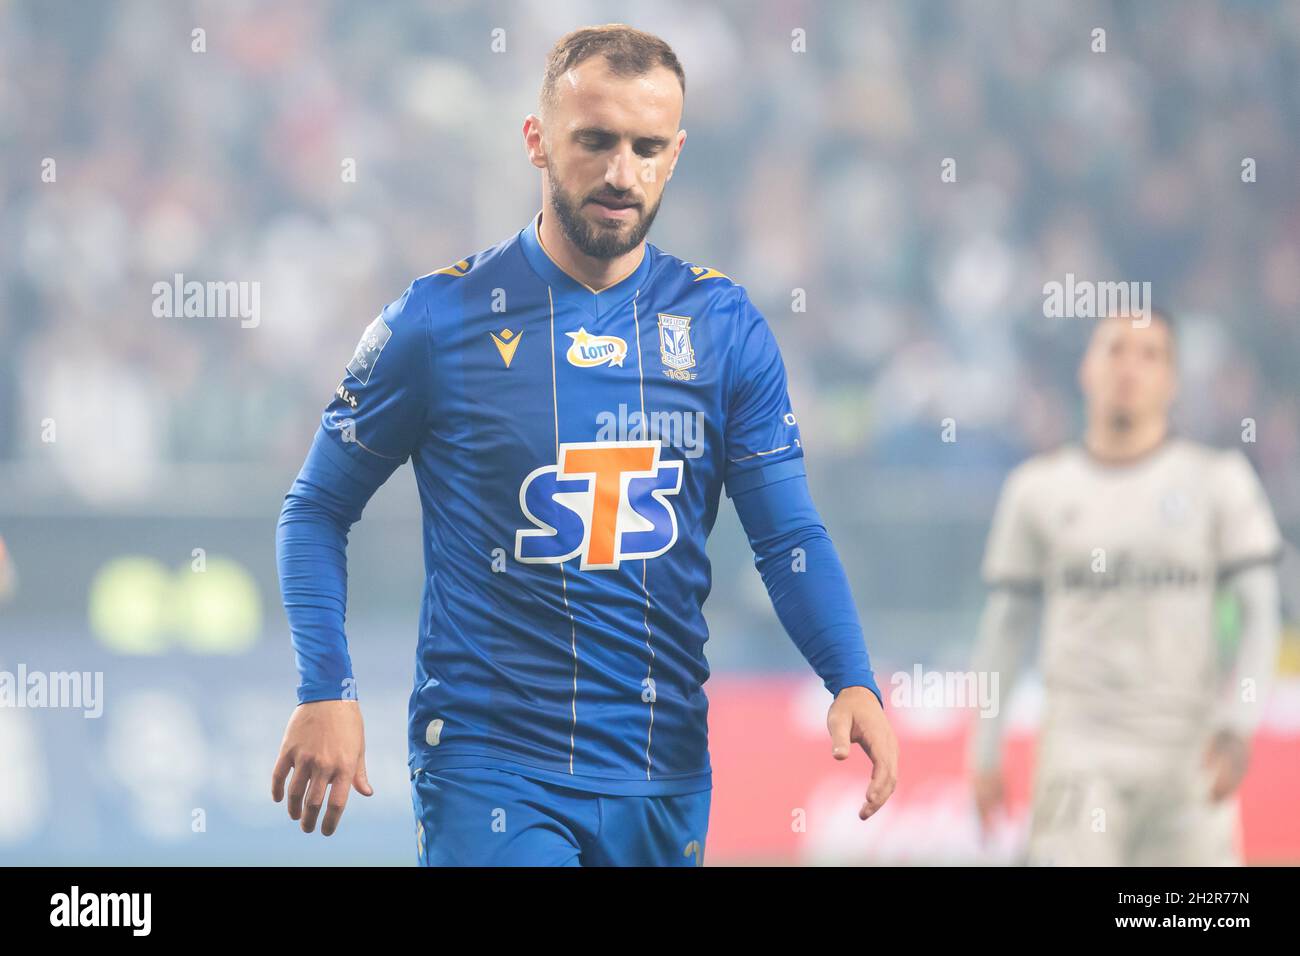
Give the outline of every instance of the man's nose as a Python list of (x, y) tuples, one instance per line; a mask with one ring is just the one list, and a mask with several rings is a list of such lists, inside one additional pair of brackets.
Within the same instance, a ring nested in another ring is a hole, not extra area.
[(607, 168), (606, 181), (610, 187), (619, 191), (627, 191), (633, 188), (637, 181), (638, 166), (630, 148), (616, 151)]

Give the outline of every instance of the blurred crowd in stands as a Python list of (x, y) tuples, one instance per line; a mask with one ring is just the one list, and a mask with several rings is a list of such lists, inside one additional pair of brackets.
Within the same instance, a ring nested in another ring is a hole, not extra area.
[[(1089, 322), (1043, 316), (1043, 284), (1073, 275), (1099, 281), (1150, 281), (1156, 303), (1179, 318), (1183, 387), (1177, 422), (1186, 435), (1237, 446), (1248, 418), (1258, 439), (1245, 447), (1284, 517), (1300, 514), (1300, 11), (1294, 2), (1009, 3), (925, 2), (523, 3), (283, 3), (27, 2), (0, 4), (0, 467), (52, 459), (51, 481), (90, 502), (134, 495), (159, 468), (211, 464), (271, 467), (289, 481), (364, 326), (414, 278), (494, 244), (525, 225), (540, 205), (539, 172), (526, 161), (520, 135), (551, 43), (573, 26), (622, 18), (673, 43), (687, 70), (686, 147), (650, 238), (664, 250), (735, 277), (770, 319), (784, 351), (815, 477), (851, 489), (861, 474), (908, 468), (995, 480), (1020, 458), (1078, 435), (1076, 365)], [(260, 283), (260, 322), (245, 328), (237, 318), (156, 317), (153, 285), (184, 279)], [(956, 420), (958, 442), (940, 441), (942, 419)], [(825, 501), (829, 520), (852, 498)]]

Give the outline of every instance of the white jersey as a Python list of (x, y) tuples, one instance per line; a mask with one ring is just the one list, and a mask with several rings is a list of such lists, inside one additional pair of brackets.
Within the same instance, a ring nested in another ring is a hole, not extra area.
[(1042, 590), (1044, 608), (1039, 661), (1046, 693), (1044, 743), (1054, 758), (1088, 763), (1099, 754), (1127, 753), (1140, 760), (1145, 745), (1185, 752), (1202, 744), (1211, 724), (1223, 677), (1215, 637), (1214, 602), (1217, 582), (1238, 568), (1277, 559), (1282, 541), (1269, 504), (1249, 462), (1240, 451), (1222, 451), (1172, 437), (1138, 461), (1124, 465), (1102, 464), (1081, 447), (1069, 446), (1023, 463), (1007, 478), (993, 523), (982, 572), (989, 586)]

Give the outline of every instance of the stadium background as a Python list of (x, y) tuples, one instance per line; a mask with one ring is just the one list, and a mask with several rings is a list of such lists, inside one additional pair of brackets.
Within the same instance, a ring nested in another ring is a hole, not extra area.
[[(365, 716), (373, 799), (354, 796), (336, 837), (303, 836), (268, 796), (270, 770), (294, 697), (295, 672), (275, 576), (272, 532), (279, 506), (362, 328), (411, 280), (517, 231), (539, 207), (538, 179), (519, 142), (550, 43), (576, 25), (624, 20), (668, 39), (687, 69), (686, 148), (650, 238), (675, 255), (720, 269), (746, 286), (775, 329), (787, 361), (816, 498), (850, 574), (883, 688), (897, 672), (965, 669), (983, 596), (977, 569), (999, 481), (1017, 460), (1076, 435), (1080, 421), (1074, 369), (1089, 323), (1042, 316), (1042, 283), (1066, 276), (1152, 282), (1156, 299), (1181, 317), (1181, 433), (1222, 445), (1240, 445), (1243, 418), (1256, 421), (1258, 441), (1246, 445), (1290, 541), (1300, 540), (1300, 199), (1300, 5), (1285, 2), (985, 3), (168, 3), (0, 3), (0, 529), (15, 581), (0, 614), (0, 669), (103, 671), (104, 714), (0, 708), (0, 863), (413, 863), (404, 727), (421, 575), (415, 489), (407, 468), (382, 489), (351, 536), (349, 634)], [(715, 797), (708, 862), (1000, 862), (1016, 858), (1037, 693), (1032, 681), (1014, 701), (1015, 811), (990, 843), (980, 845), (959, 755), (970, 710), (919, 706), (890, 709), (903, 743), (902, 785), (887, 808), (865, 827), (855, 817), (868, 765), (833, 766), (822, 726), (827, 698), (777, 623), (729, 505), (709, 545), (715, 568), (709, 616)], [(1294, 803), (1300, 776), (1300, 582), (1292, 554), (1286, 568), (1288, 630), (1278, 686), (1244, 797), (1248, 855), (1254, 861), (1300, 860)], [(260, 283), (260, 320), (155, 317), (153, 283), (185, 279)], [(957, 183), (939, 181), (944, 158), (957, 159)], [(1242, 158), (1257, 161), (1258, 182), (1242, 183)], [(957, 419), (957, 442), (939, 440), (946, 417)], [(1106, 53), (1091, 52), (1096, 27), (1106, 29)], [(808, 52), (792, 52), (793, 30), (805, 30)], [(807, 311), (791, 311), (794, 289), (806, 290)]]

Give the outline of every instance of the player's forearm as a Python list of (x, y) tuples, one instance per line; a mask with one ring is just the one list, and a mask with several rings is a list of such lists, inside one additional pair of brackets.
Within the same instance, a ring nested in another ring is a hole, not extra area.
[(1216, 719), (1217, 729), (1229, 731), (1243, 738), (1249, 738), (1257, 727), (1273, 681), (1280, 636), (1280, 596), (1276, 568), (1272, 565), (1261, 565), (1236, 573), (1226, 585), (1238, 603), (1240, 611), (1240, 634), (1235, 663), (1219, 698)]
[(344, 627), (347, 594), (346, 553), (347, 535), (371, 491), (348, 474), (319, 446), (325, 439), (319, 436), (284, 502), (277, 527), (276, 548), (281, 591), (299, 673), (298, 698), (300, 703), (356, 696)]
[(978, 772), (996, 769), (1001, 763), (1001, 746), (1008, 702), (1019, 675), (1027, 649), (1034, 639), (1039, 613), (1039, 598), (1035, 595), (1009, 588), (998, 588), (991, 592), (981, 617), (978, 639), (972, 660), (972, 669), (976, 675), (997, 675), (997, 692), (992, 706), (981, 711), (976, 719), (968, 756), (969, 765)]
[(791, 536), (765, 553), (756, 554), (756, 564), (778, 617), (793, 641), (832, 695), (849, 686), (864, 686), (882, 698), (874, 677), (863, 632), (845, 573), (829, 536), (824, 532), (810, 531)]
[(277, 562), (283, 603), (288, 621), (299, 674), (298, 697), (300, 703), (346, 697), (352, 675), (343, 625), (346, 607), (346, 531), (316, 503), (291, 492), (286, 498), (277, 527)]
[(835, 548), (811, 502), (805, 479), (801, 475), (735, 495), (736, 507), (755, 554), (755, 562), (777, 614), (790, 637), (833, 695), (848, 686), (864, 686), (884, 702), (873, 673), (866, 644), (846, 575)]

